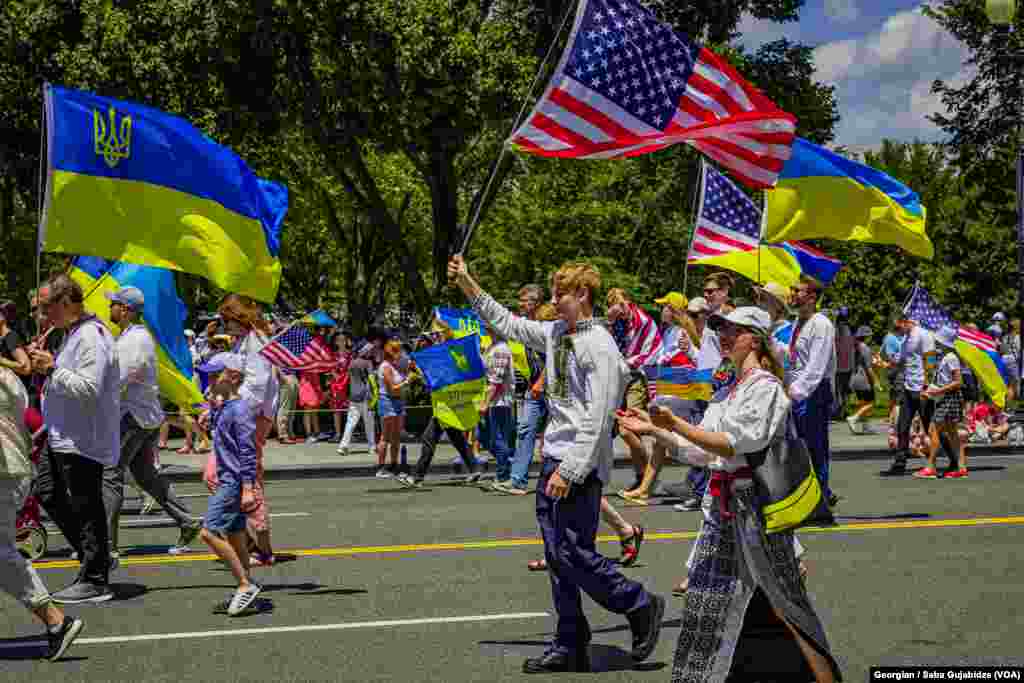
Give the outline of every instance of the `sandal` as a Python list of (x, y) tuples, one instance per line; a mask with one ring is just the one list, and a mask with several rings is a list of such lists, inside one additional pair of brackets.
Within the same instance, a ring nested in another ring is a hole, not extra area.
[(638, 525), (633, 525), (634, 533), (628, 538), (620, 541), (622, 548), (622, 553), (620, 557), (620, 566), (625, 567), (630, 567), (637, 561), (640, 547), (644, 538), (644, 530), (642, 526)]
[(688, 585), (689, 581), (687, 577), (674, 587), (672, 591), (672, 595), (677, 597), (681, 597), (685, 596), (688, 590)]
[(620, 496), (625, 506), (649, 506), (649, 500), (648, 496), (632, 496), (624, 493)]
[(545, 559), (538, 559), (529, 561), (527, 566), (529, 571), (546, 571), (548, 567)]
[(178, 454), (185, 455), (195, 453), (191, 446), (186, 445), (174, 451)]

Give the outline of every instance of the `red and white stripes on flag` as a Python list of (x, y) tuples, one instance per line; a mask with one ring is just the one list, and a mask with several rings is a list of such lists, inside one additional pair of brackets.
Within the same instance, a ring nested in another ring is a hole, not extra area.
[(687, 260), (691, 263), (733, 252), (752, 252), (760, 247), (761, 214), (750, 198), (737, 188), (722, 174), (702, 163), (700, 198), (693, 238)]
[(633, 369), (637, 369), (652, 361), (661, 349), (662, 339), (658, 326), (652, 317), (635, 304), (629, 303), (629, 319), (627, 323), (627, 339), (623, 354), (628, 365)]
[(335, 367), (338, 361), (334, 353), (320, 337), (313, 335), (301, 325), (295, 323), (284, 332), (276, 337), (261, 349), (259, 353), (271, 363), (276, 366), (299, 371), (326, 371)]
[(783, 111), (737, 73), (729, 63), (708, 50), (679, 36), (633, 0), (581, 0), (570, 39), (557, 69), (544, 94), (524, 123), (512, 135), (509, 142), (522, 151), (543, 156), (581, 158), (611, 158), (649, 153), (680, 142), (689, 143), (730, 170), (737, 179), (754, 188), (771, 187), (789, 156), (795, 133), (795, 117)]

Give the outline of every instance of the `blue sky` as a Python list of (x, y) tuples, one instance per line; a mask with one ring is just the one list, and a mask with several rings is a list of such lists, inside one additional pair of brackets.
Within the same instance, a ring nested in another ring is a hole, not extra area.
[(941, 138), (941, 132), (926, 119), (927, 115), (941, 110), (941, 103), (929, 90), (934, 79), (960, 84), (971, 74), (963, 65), (968, 53), (957, 40), (920, 12), (921, 0), (806, 0), (798, 23), (777, 24), (746, 17), (740, 27), (743, 45), (749, 48), (783, 37), (815, 47), (817, 79), (835, 85), (841, 119), (836, 130), (836, 143), (857, 147), (876, 147), (883, 138), (933, 141)]

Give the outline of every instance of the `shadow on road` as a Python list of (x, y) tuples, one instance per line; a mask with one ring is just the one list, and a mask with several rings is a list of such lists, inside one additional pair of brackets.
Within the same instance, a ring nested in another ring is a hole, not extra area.
[[(619, 671), (653, 671), (662, 669), (668, 666), (663, 662), (634, 662), (628, 652), (617, 646), (591, 643), (589, 650), (591, 667), (591, 673), (599, 673)], [(501, 656), (518, 655), (524, 658), (539, 656), (546, 650), (550, 643), (546, 641), (522, 640), (515, 640), (493, 641), (478, 641), (483, 649), (493, 651)]]

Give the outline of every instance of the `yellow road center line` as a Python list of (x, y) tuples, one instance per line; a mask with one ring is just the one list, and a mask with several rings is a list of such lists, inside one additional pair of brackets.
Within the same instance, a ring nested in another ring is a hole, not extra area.
[[(285, 550), (280, 553), (300, 557), (332, 557), (375, 554), (387, 554), (434, 551), (494, 549), (543, 545), (539, 537), (445, 543), (303, 549)], [(965, 527), (1024, 524), (1024, 516), (955, 519), (890, 521), (844, 524), (827, 527), (809, 527), (801, 529), (798, 533), (830, 533), (856, 531)], [(119, 563), (123, 566), (144, 565), (160, 565), (217, 560), (216, 556), (210, 553), (190, 553), (185, 555), (151, 555), (130, 557), (122, 556)], [(645, 533), (644, 541), (667, 540), (685, 540), (697, 538), (698, 531)], [(72, 560), (34, 562), (36, 569), (52, 569), (77, 568), (80, 563)], [(619, 542), (618, 536), (603, 535), (598, 537), (599, 542)]]

